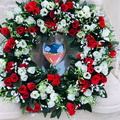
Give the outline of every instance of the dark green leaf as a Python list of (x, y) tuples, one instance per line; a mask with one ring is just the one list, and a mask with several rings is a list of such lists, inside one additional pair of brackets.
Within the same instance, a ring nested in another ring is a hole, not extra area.
[(47, 41), (49, 37), (47, 35), (43, 34), (41, 34), (41, 39), (44, 43), (45, 42)]
[(57, 111), (57, 118), (59, 119), (61, 115), (62, 109), (60, 107)]
[(22, 81), (20, 80), (12, 84), (14, 85), (14, 86), (18, 88), (22, 85)]
[(74, 41), (75, 37), (69, 36), (71, 35), (66, 35), (65, 37), (69, 45)]
[(88, 5), (87, 4), (87, 2), (85, 0), (82, 4), (82, 6)]
[(113, 46), (114, 45), (118, 45), (120, 43), (117, 41), (112, 41)]
[(92, 112), (92, 109), (90, 104), (85, 104), (83, 107), (84, 110), (89, 110), (87, 111)]
[(76, 56), (74, 55), (68, 55), (68, 58), (71, 60), (77, 60)]
[(25, 106), (22, 110), (22, 114), (26, 114), (25, 113), (27, 106)]
[(57, 116), (57, 112), (56, 108), (53, 112), (52, 110), (51, 117), (49, 118), (53, 118)]
[(110, 68), (109, 66), (108, 73), (109, 75), (110, 73), (113, 68), (112, 65)]
[(49, 108), (43, 108), (42, 107), (44, 116), (45, 118), (50, 111)]

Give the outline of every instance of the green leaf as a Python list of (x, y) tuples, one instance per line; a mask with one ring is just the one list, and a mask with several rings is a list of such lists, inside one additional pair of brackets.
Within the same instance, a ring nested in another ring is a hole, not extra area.
[(62, 109), (60, 107), (57, 111), (57, 118), (59, 119), (61, 115)]
[(20, 80), (12, 84), (14, 85), (14, 86), (18, 88), (22, 85), (22, 81)]
[(57, 116), (57, 110), (56, 109), (51, 113), (51, 117), (49, 118), (53, 118)]
[(114, 45), (118, 45), (120, 43), (117, 41), (112, 41), (113, 46)]
[(73, 2), (74, 1), (76, 3), (80, 2), (78, 1), (80, 0), (67, 0), (67, 3), (69, 1)]
[(85, 1), (82, 3), (82, 7), (88, 4), (87, 3), (86, 1)]
[(92, 109), (90, 104), (86, 104), (83, 106), (81, 107), (85, 110), (89, 110), (87, 111), (92, 112)]
[(112, 65), (110, 68), (109, 66), (108, 72), (108, 76), (113, 68)]
[(41, 34), (41, 39), (44, 43), (45, 42), (47, 41), (49, 37), (47, 35), (43, 34)]
[(75, 37), (69, 36), (71, 35), (66, 35), (65, 38), (67, 41), (69, 45), (74, 41)]
[(74, 55), (68, 55), (68, 58), (71, 60), (77, 60), (76, 56)]
[(25, 113), (27, 106), (25, 106), (22, 110), (22, 114), (26, 114)]
[(41, 108), (43, 109), (42, 113), (43, 111), (44, 116), (45, 118), (50, 111), (49, 108)]

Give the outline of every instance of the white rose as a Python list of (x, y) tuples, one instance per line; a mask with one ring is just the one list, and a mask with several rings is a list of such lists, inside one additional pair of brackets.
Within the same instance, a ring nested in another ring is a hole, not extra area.
[(28, 25), (32, 24), (36, 24), (36, 22), (33, 17), (30, 16), (24, 21), (28, 23), (26, 24), (30, 24)]
[(85, 72), (83, 75), (84, 78), (86, 79), (90, 79), (91, 78), (91, 74), (89, 72)]
[(15, 56), (20, 57), (22, 55), (22, 51), (21, 51), (17, 49), (16, 50), (14, 54)]
[(43, 18), (43, 16), (47, 16), (48, 12), (49, 11), (45, 8), (42, 8), (40, 12), (40, 14)]
[(45, 1), (41, 2), (41, 6), (46, 8), (48, 5), (48, 1), (47, 0), (43, 0)]
[(78, 18), (82, 18), (86, 15), (85, 14), (82, 10), (80, 11), (76, 11), (76, 14)]
[(35, 67), (29, 67), (27, 70), (28, 73), (34, 74), (35, 72)]
[(96, 58), (94, 59), (98, 59), (102, 58), (102, 54), (100, 52), (96, 51), (92, 53), (94, 54), (92, 55)]
[(17, 15), (15, 19), (15, 22), (19, 24), (22, 23), (23, 23), (24, 19), (21, 15)]
[(84, 91), (84, 95), (87, 96), (91, 96), (92, 95), (92, 91), (89, 89), (87, 89), (85, 93)]
[(49, 85), (46, 89), (46, 92), (49, 94), (53, 92), (53, 86)]
[(68, 100), (74, 101), (75, 99), (75, 95), (73, 94), (68, 94), (67, 97)]
[(94, 30), (95, 29), (97, 25), (93, 23), (90, 25), (90, 30)]
[(106, 52), (106, 50), (103, 46), (100, 50), (101, 55), (102, 54), (105, 54)]
[(82, 104), (86, 104), (90, 102), (88, 100), (87, 97), (82, 96), (80, 101), (81, 103)]
[(16, 14), (17, 13), (18, 14), (22, 12), (22, 11), (20, 7), (16, 7), (14, 10)]
[(108, 68), (104, 68), (106, 69), (102, 69), (102, 72), (105, 76), (108, 75)]
[(49, 10), (53, 10), (55, 6), (54, 2), (49, 2), (47, 6), (48, 11)]
[(81, 38), (85, 36), (85, 33), (83, 31), (80, 31), (77, 33), (77, 37)]
[(58, 94), (53, 92), (53, 93), (50, 94), (50, 98), (52, 101), (56, 101), (58, 98)]
[(29, 49), (27, 48), (23, 48), (22, 50), (22, 54), (26, 55), (29, 54)]
[(90, 12), (86, 12), (84, 16), (85, 19), (86, 17), (86, 19), (90, 17), (91, 17), (91, 13)]
[(10, 19), (14, 19), (14, 15), (13, 11), (9, 11), (7, 14), (7, 18)]
[(38, 89), (41, 93), (45, 93), (45, 92), (47, 88), (48, 87), (44, 84), (40, 84), (40, 87), (39, 85)]
[(26, 69), (23, 67), (20, 68), (19, 66), (18, 70), (18, 74), (21, 75), (21, 76), (26, 74)]
[(61, 26), (64, 26), (65, 28), (66, 24), (66, 20), (64, 19), (60, 21)]
[(43, 33), (45, 33), (47, 29), (47, 27), (45, 26), (40, 26), (40, 31)]
[(104, 29), (103, 30), (101, 34), (104, 39), (106, 37), (109, 36), (110, 32), (110, 30), (106, 28)]
[(41, 99), (44, 100), (47, 98), (47, 94), (43, 93), (40, 93)]
[(101, 66), (95, 66), (94, 69), (97, 73), (100, 73), (102, 70)]
[(30, 97), (34, 99), (37, 99), (40, 95), (37, 90), (35, 90), (31, 92)]
[(51, 100), (46, 104), (48, 104), (48, 108), (51, 108), (55, 106), (55, 102)]
[(22, 48), (26, 48), (27, 44), (25, 40), (21, 40), (21, 41), (17, 43), (17, 48), (21, 47)]
[(99, 65), (103, 68), (101, 69), (105, 69), (108, 68), (108, 65), (106, 61), (104, 61)]
[(22, 81), (27, 81), (28, 77), (28, 76), (24, 74), (25, 75), (21, 75), (20, 77)]
[(44, 21), (42, 19), (38, 19), (37, 22), (37, 24), (39, 27), (44, 26)]
[(85, 12), (89, 12), (90, 10), (89, 6), (84, 6), (82, 10)]
[(79, 61), (75, 63), (75, 65), (78, 69), (83, 71), (84, 72), (88, 71), (87, 70), (87, 66), (86, 65), (82, 65), (81, 61)]

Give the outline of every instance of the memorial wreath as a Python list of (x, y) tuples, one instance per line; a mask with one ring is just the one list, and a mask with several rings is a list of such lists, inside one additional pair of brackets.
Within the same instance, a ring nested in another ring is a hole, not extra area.
[[(39, 112), (43, 112), (45, 117), (51, 111), (51, 118), (55, 117), (59, 118), (61, 114), (61, 111), (67, 111), (67, 114), (71, 116), (74, 115), (77, 109), (82, 109), (92, 111), (91, 106), (97, 102), (96, 98), (99, 97), (106, 98), (107, 94), (104, 88), (104, 86), (107, 81), (107, 76), (110, 72), (113, 67), (111, 66), (112, 60), (116, 55), (116, 49), (117, 43), (114, 38), (114, 33), (112, 28), (109, 22), (105, 21), (104, 17), (98, 6), (91, 4), (87, 4), (86, 1), (81, 4), (80, 5), (78, 0), (67, 0), (65, 3), (61, 0), (28, 0), (28, 2), (22, 2), (20, 3), (16, 2), (17, 6), (13, 11), (9, 11), (7, 15), (6, 21), (0, 27), (0, 32), (4, 35), (5, 39), (1, 42), (0, 51), (0, 95), (3, 99), (11, 102), (20, 103), (20, 108), (23, 108), (23, 113), (27, 111), (32, 113)], [(48, 41), (50, 36), (55, 36), (53, 35), (60, 34), (64, 35), (70, 49), (76, 51), (76, 55), (67, 55), (71, 62), (69, 67), (64, 74), (60, 76), (56, 67), (53, 64), (49, 69), (45, 70), (40, 69), (37, 65), (32, 59), (32, 55), (31, 54), (33, 49), (36, 48), (37, 42), (37, 38), (44, 42)]]

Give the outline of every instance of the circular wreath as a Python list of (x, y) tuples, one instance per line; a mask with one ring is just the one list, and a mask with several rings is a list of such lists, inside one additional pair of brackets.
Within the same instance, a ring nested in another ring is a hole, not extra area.
[[(105, 23), (104, 17), (97, 6), (84, 2), (80, 5), (78, 0), (69, 0), (65, 2), (61, 0), (30, 0), (27, 2), (22, 2), (20, 3), (16, 2), (18, 6), (13, 11), (9, 11), (6, 21), (2, 25), (0, 31), (5, 37), (5, 40), (1, 43), (0, 52), (0, 95), (5, 100), (17, 103), (20, 103), (20, 107), (23, 109), (23, 113), (26, 111), (34, 113), (37, 112), (43, 112), (45, 117), (49, 112), (52, 112), (51, 117), (60, 117), (62, 111), (66, 111), (70, 116), (74, 115), (77, 109), (82, 109), (86, 110), (91, 111), (91, 105), (96, 104), (96, 97), (101, 97), (105, 98), (107, 95), (104, 86), (107, 81), (107, 76), (112, 68), (111, 66), (112, 60), (115, 56), (116, 52), (115, 48), (118, 43), (114, 40), (114, 36), (112, 28), (106, 21)], [(40, 38), (42, 42), (48, 41), (49, 37), (57, 34), (57, 33), (65, 35), (65, 39), (68, 43), (70, 49), (75, 50), (78, 56), (70, 55), (68, 57), (71, 61), (71, 63), (68, 70), (61, 76), (57, 73), (57, 68), (53, 66), (48, 69), (44, 71), (38, 68), (37, 64), (32, 60), (31, 53), (33, 48), (36, 48), (37, 42), (37, 38)]]

